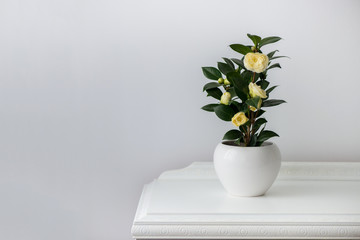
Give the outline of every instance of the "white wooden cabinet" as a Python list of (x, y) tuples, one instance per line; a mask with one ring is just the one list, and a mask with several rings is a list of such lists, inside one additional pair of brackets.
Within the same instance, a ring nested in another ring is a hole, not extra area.
[(242, 198), (229, 196), (222, 187), (216, 176), (211, 162), (196, 162), (183, 169), (164, 172), (159, 178), (146, 185), (141, 196), (132, 229), (132, 234), (135, 239), (360, 239), (360, 163), (317, 163), (283, 162), (278, 178), (270, 189), (264, 196), (251, 198)]

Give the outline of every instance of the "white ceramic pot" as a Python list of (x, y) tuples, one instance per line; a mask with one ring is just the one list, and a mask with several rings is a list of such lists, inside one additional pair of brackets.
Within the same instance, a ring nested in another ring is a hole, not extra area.
[(216, 173), (222, 184), (229, 194), (235, 196), (248, 197), (261, 196), (269, 189), (277, 177), (281, 164), (281, 155), (278, 146), (271, 142), (266, 142), (258, 147), (245, 147), (232, 145), (230, 140), (217, 144), (214, 154), (214, 165)]

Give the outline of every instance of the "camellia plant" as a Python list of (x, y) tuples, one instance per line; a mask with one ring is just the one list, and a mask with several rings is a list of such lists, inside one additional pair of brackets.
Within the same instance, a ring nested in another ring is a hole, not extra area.
[[(263, 142), (271, 138), (279, 135), (273, 131), (265, 130), (267, 120), (262, 116), (265, 112), (264, 108), (270, 107), (285, 103), (285, 100), (273, 99), (269, 99), (269, 94), (278, 86), (273, 86), (269, 87), (270, 83), (267, 79), (268, 71), (275, 68), (281, 68), (279, 63), (270, 64), (276, 59), (287, 56), (275, 56), (277, 50), (264, 54), (261, 49), (263, 46), (277, 42), (282, 38), (274, 36), (263, 38), (256, 35), (247, 34), (253, 43), (253, 45), (232, 44), (231, 48), (242, 55), (240, 59), (236, 58), (229, 59), (223, 58), (224, 62), (218, 62), (217, 67), (203, 67), (202, 70), (206, 78), (215, 81), (207, 83), (202, 90), (207, 92), (207, 96), (212, 97), (220, 101), (217, 103), (209, 104), (202, 107), (203, 110), (213, 112), (221, 119), (225, 121), (230, 121), (239, 129), (234, 129), (230, 130), (224, 135), (223, 140), (233, 140), (236, 145), (249, 146), (261, 146)], [(225, 89), (222, 92), (221, 88)]]

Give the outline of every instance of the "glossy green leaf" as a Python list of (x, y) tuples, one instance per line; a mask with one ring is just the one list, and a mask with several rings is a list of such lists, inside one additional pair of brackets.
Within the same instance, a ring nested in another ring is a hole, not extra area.
[(261, 97), (257, 96), (253, 98), (247, 100), (246, 103), (249, 107), (250, 106), (257, 108), (258, 104), (259, 104), (260, 98)]
[(204, 106), (200, 109), (202, 109), (209, 112), (214, 112), (214, 108), (220, 104), (209, 104)]
[(290, 58), (287, 56), (276, 56), (274, 57), (273, 57), (269, 60), (271, 60), (279, 58)]
[(205, 77), (212, 80), (217, 80), (222, 77), (221, 72), (217, 69), (214, 67), (202, 67), (202, 70)]
[(276, 85), (271, 87), (267, 90), (266, 91), (267, 95), (273, 91), (276, 87), (279, 87)]
[(267, 111), (262, 110), (264, 109), (260, 109), (258, 110), (257, 111), (257, 115), (255, 116), (259, 117), (265, 113)]
[(234, 140), (239, 138), (243, 135), (242, 134), (239, 130), (233, 129), (225, 133), (224, 137), (223, 135), (223, 140)]
[(214, 97), (216, 99), (220, 100), (223, 93), (222, 92), (219, 88), (213, 88), (211, 89), (206, 90), (207, 94), (208, 92), (208, 96)]
[(205, 84), (203, 88), (203, 91), (210, 89), (219, 87), (220, 86), (222, 85), (216, 82), (211, 82), (206, 84)]
[(236, 71), (228, 65), (228, 64), (220, 62), (218, 62), (218, 69), (225, 75), (231, 72), (232, 72)]
[(238, 72), (232, 72), (227, 75), (227, 79), (231, 82), (234, 87), (235, 91), (237, 95), (242, 101), (246, 101), (247, 100), (248, 92), (248, 85), (246, 81), (244, 81), (244, 80)]
[[(247, 131), (247, 127), (250, 127), (250, 121), (247, 121), (246, 123), (240, 126), (239, 125), (239, 130), (244, 133), (248, 132)], [(248, 115), (245, 116), (250, 117)]]
[[(241, 73), (241, 75), (246, 81), (248, 85), (251, 81), (252, 83), (252, 81), (254, 74), (253, 72), (249, 71), (245, 71)], [(255, 83), (259, 77), (259, 74), (256, 73), (255, 76)]]
[(261, 80), (257, 82), (257, 85), (261, 86), (261, 87), (264, 91), (268, 86), (268, 85), (271, 83), (265, 80)]
[(247, 146), (256, 146), (257, 140), (257, 136), (255, 133), (253, 136), (252, 134), (250, 141)]
[(243, 141), (243, 137), (240, 138), (235, 141), (234, 140), (234, 144), (239, 145), (240, 146)]
[(263, 107), (270, 107), (279, 105), (283, 103), (287, 103), (285, 102), (287, 101), (275, 99), (270, 99), (272, 100), (267, 100), (263, 101), (262, 106)]
[(260, 74), (259, 72), (259, 77), (261, 80), (265, 80), (267, 76), (266, 73), (267, 72), (261, 72)]
[(245, 55), (250, 52), (251, 52), (251, 48), (250, 48), (247, 46), (245, 46), (241, 44), (233, 44), (229, 46), (235, 51), (241, 54)]
[(234, 70), (235, 70), (235, 66), (231, 60), (227, 58), (223, 58), (226, 63)]
[(276, 133), (272, 131), (266, 130), (265, 130), (261, 132), (258, 137), (257, 141), (262, 143), (263, 142), (273, 137), (278, 137), (280, 136)]
[(256, 132), (261, 126), (262, 125), (266, 123), (268, 121), (264, 118), (258, 118), (255, 122), (253, 126), (254, 132)]
[(280, 64), (278, 63), (276, 63), (267, 68), (267, 70), (274, 68), (281, 68)]
[(239, 112), (242, 111), (242, 104), (240, 103), (235, 101), (231, 101), (229, 105), (231, 107), (232, 107), (235, 112)]
[(230, 59), (236, 64), (242, 68), (245, 69), (245, 67), (243, 61), (239, 59), (234, 58)]
[(261, 39), (262, 38), (256, 35), (247, 34), (247, 36), (251, 39), (255, 46), (257, 46), (258, 43), (260, 43)]
[(218, 106), (214, 108), (215, 114), (221, 119), (225, 121), (231, 121), (232, 117), (235, 115), (235, 111), (229, 106), (227, 105), (219, 104)]
[(245, 113), (249, 111), (248, 105), (244, 102), (242, 103), (241, 104), (241, 105), (239, 109), (239, 112), (244, 112)]
[(268, 58), (271, 60), (275, 53), (279, 51), (278, 50), (274, 50), (276, 51), (273, 51), (267, 54)]
[(276, 36), (270, 36), (272, 37), (268, 37), (261, 40), (259, 44), (259, 47), (261, 47), (268, 44), (274, 43), (280, 40), (281, 40), (281, 38)]
[(231, 88), (227, 88), (229, 89), (227, 90), (231, 95), (232, 98), (236, 97), (237, 95), (233, 86), (229, 87)]

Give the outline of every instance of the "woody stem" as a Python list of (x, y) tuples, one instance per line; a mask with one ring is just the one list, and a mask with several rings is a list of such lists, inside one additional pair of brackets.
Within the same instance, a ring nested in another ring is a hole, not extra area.
[(258, 113), (259, 110), (257, 110), (253, 119), (252, 118), (251, 129), (251, 134), (252, 136), (255, 132), (254, 131), (254, 127), (253, 129), (255, 121), (257, 117)]

